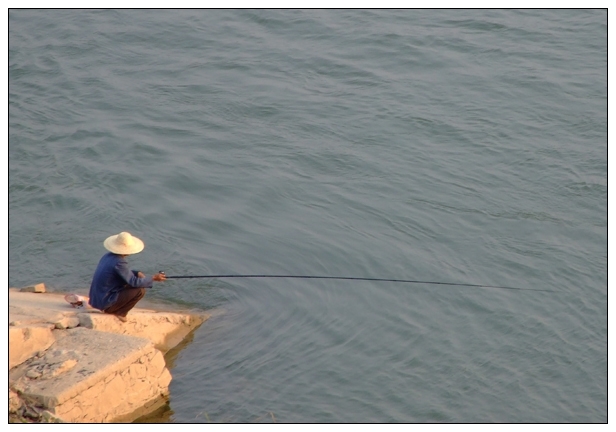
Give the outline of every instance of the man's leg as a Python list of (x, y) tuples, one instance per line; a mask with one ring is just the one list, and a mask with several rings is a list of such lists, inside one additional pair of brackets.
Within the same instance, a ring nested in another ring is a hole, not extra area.
[(122, 318), (125, 318), (128, 312), (144, 297), (146, 292), (145, 288), (125, 288), (119, 292), (118, 300), (113, 305), (108, 308), (104, 310), (105, 313), (112, 314)]

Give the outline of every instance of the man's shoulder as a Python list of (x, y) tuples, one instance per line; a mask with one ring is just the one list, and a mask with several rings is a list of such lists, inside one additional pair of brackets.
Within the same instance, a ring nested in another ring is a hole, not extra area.
[(107, 252), (101, 259), (101, 262), (111, 263), (115, 264), (119, 262), (125, 261), (125, 259), (120, 255), (115, 254), (111, 252)]

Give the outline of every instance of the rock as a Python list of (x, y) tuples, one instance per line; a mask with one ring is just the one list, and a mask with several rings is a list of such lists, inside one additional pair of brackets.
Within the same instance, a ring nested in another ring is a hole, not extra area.
[(49, 372), (42, 377), (45, 379), (47, 379), (55, 377), (68, 371), (74, 367), (78, 362), (74, 359), (68, 359), (58, 363), (51, 366)]
[(67, 329), (76, 327), (80, 325), (80, 320), (78, 317), (74, 316), (68, 316), (63, 318), (59, 321), (55, 323), (55, 328), (58, 329)]
[(21, 407), (22, 407), (23, 403), (16, 392), (9, 390), (9, 413), (14, 413), (18, 412)]
[(64, 423), (64, 421), (50, 412), (46, 410), (44, 410), (40, 413), (41, 415), (41, 422), (46, 423)]
[(22, 415), (24, 417), (32, 419), (39, 419), (40, 415), (38, 411), (33, 407), (25, 405), (24, 404)]
[(40, 283), (35, 285), (24, 287), (20, 289), (20, 292), (28, 292), (41, 293), (45, 293), (46, 291), (45, 285), (44, 283)]
[(31, 369), (26, 372), (26, 377), (30, 378), (31, 379), (36, 379), (40, 377), (42, 373), (35, 369)]

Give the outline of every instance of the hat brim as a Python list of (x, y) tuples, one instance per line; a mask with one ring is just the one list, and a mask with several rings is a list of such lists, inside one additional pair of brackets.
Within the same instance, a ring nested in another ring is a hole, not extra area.
[(113, 235), (107, 238), (104, 242), (104, 247), (111, 252), (120, 255), (126, 255), (135, 254), (140, 252), (144, 249), (144, 245), (143, 241), (136, 237), (132, 236), (134, 242), (132, 246), (128, 246), (120, 244), (116, 241), (119, 235)]

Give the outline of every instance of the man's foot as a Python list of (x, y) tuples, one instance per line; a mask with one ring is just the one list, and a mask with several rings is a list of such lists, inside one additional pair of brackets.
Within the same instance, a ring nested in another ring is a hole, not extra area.
[(114, 315), (122, 322), (127, 322), (127, 317), (125, 316)]

